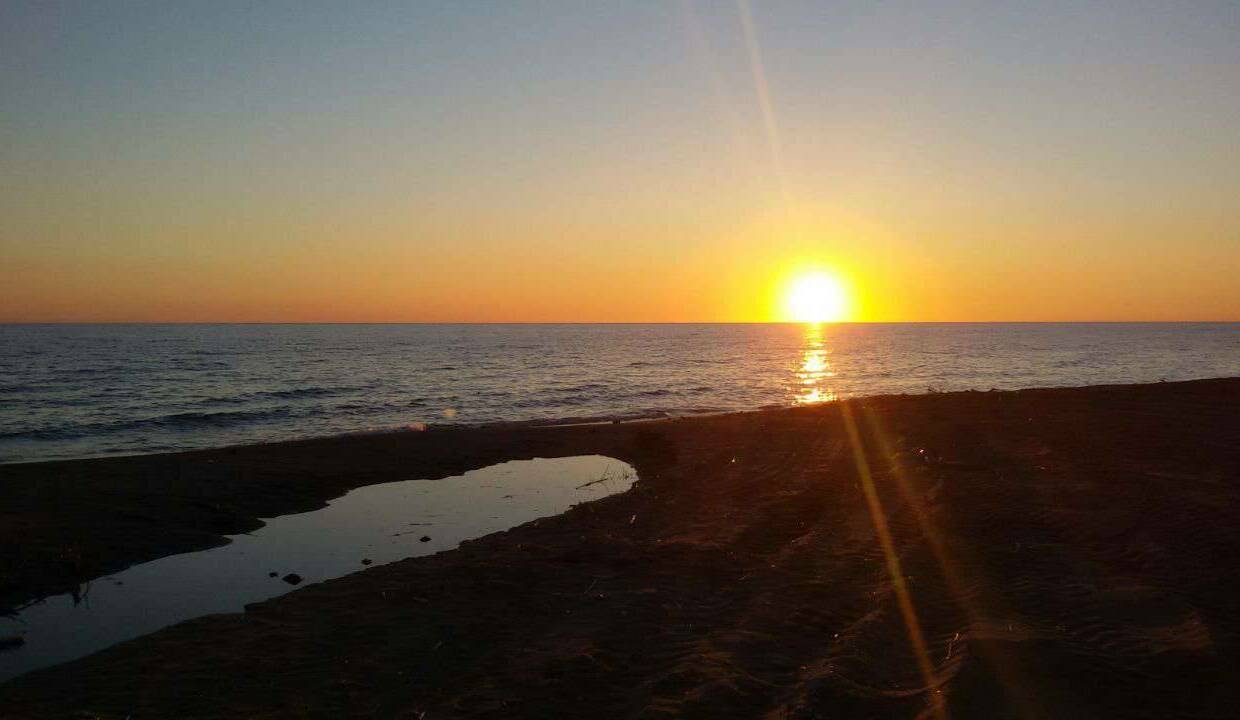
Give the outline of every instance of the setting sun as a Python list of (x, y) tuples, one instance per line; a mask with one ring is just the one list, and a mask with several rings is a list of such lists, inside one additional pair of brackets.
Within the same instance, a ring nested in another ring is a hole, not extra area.
[(813, 323), (828, 322), (838, 322), (845, 319), (848, 303), (847, 294), (841, 282), (834, 276), (821, 272), (801, 274), (794, 278), (788, 286), (785, 297), (786, 312), (788, 319), (797, 322)]

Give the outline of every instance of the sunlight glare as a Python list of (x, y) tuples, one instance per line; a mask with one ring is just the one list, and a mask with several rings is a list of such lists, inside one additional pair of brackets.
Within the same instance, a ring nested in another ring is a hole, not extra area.
[(810, 323), (806, 328), (805, 343), (801, 363), (795, 374), (796, 387), (794, 400), (797, 404), (806, 405), (828, 402), (836, 399), (835, 393), (827, 384), (835, 375), (831, 368), (822, 326), (817, 323)]
[(821, 271), (799, 275), (790, 283), (786, 295), (786, 309), (788, 316), (792, 321), (806, 323), (837, 322), (844, 320), (847, 308), (847, 296), (843, 286), (837, 278)]

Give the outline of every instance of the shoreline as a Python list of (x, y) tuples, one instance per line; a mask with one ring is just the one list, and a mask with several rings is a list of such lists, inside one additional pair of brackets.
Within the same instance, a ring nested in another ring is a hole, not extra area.
[[(1164, 709), (1206, 711), (1240, 699), (1211, 680), (1240, 662), (1236, 617), (1224, 603), (1238, 591), (1224, 564), (1240, 550), (1240, 516), (1239, 378), (1132, 385), (879, 396), (808, 406), (635, 422), (538, 426), (432, 427), (423, 432), (354, 435), (161, 454), (0, 465), (0, 606), (12, 607), (139, 562), (216, 545), (262, 524), (258, 519), (314, 509), (355, 487), (398, 479), (438, 479), (505, 460), (598, 453), (629, 462), (641, 477), (635, 489), (432, 556), (399, 562), (306, 588), (235, 615), (201, 618), (0, 687), (0, 698), (24, 718), (71, 706), (124, 716), (127, 707), (147, 715), (291, 714), (298, 694), (324, 714), (426, 712), (433, 717), (537, 717), (548, 712), (612, 714), (751, 715), (772, 712), (795, 718), (826, 706), (912, 716), (941, 690), (957, 716), (984, 717), (1015, 702), (999, 669), (1014, 666), (1037, 692), (1019, 698), (1050, 710), (1098, 704), (1112, 716), (1135, 710), (1114, 693), (1089, 694), (1102, 677), (1147, 704), (1119, 656), (1135, 652), (1166, 688), (1158, 693)], [(894, 612), (897, 585), (884, 580), (882, 559), (859, 490), (843, 416), (860, 417), (858, 432), (923, 624), (937, 682), (919, 682)], [(1113, 658), (1078, 621), (1082, 606), (1088, 622), (1128, 638)], [(1063, 595), (1093, 584), (1106, 592), (1083, 606)], [(324, 612), (341, 620), (328, 641), (312, 618)], [(530, 628), (515, 627), (504, 603), (527, 609)], [(454, 648), (426, 666), (424, 641)], [(397, 606), (380, 600), (377, 589), (420, 598)], [(274, 663), (307, 668), (287, 678), (260, 669)], [(357, 687), (324, 691), (341, 672)], [(1020, 547), (1055, 546), (1053, 554), (1028, 556)], [(237, 685), (214, 699), (206, 686)], [(418, 680), (393, 674), (406, 665)], [(378, 650), (375, 632), (392, 634)], [(1208, 693), (1188, 691), (1195, 677)], [(192, 647), (203, 657), (177, 659)]]
[[(768, 404), (747, 408), (700, 410), (685, 409), (653, 410), (647, 413), (632, 413), (620, 415), (565, 416), (561, 417), (482, 421), (469, 423), (417, 421), (373, 428), (245, 441), (212, 446), (179, 448), (137, 453), (109, 452), (79, 456), (0, 461), (0, 471), (7, 467), (176, 455), (205, 452), (217, 452), (237, 448), (337, 440), (354, 437), (393, 435), (431, 430), (490, 430), (589, 426), (664, 421), (788, 410), (849, 400), (854, 402), (933, 395), (1082, 389), (1100, 387), (1125, 387), (1158, 384), (1192, 383), (1234, 379), (1233, 376), (1210, 376), (1189, 379), (1142, 382), (1120, 382), (1083, 385), (1047, 385), (1013, 388), (930, 390), (913, 393), (880, 393), (869, 395), (859, 395), (808, 404)], [(997, 324), (993, 323), (957, 323), (962, 324)]]
[(0, 469), (13, 466), (93, 461), (176, 455), (199, 452), (217, 452), (237, 448), (337, 440), (358, 437), (398, 435), (436, 430), (482, 430), (568, 427), (634, 423), (786, 409), (797, 407), (792, 405), (768, 405), (752, 409), (738, 410), (720, 410), (674, 413), (666, 410), (646, 415), (571, 417), (545, 419), (510, 420), (470, 423), (437, 423), (417, 421), (406, 424), (359, 430), (349, 430), (318, 435), (296, 436), (266, 440), (257, 439), (252, 441), (205, 447), (191, 447), (142, 453), (114, 453), (24, 460), (0, 461)]

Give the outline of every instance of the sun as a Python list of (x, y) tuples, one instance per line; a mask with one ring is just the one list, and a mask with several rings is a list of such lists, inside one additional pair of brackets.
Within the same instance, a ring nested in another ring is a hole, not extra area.
[(847, 313), (848, 305), (847, 294), (841, 282), (833, 275), (823, 272), (812, 272), (798, 275), (791, 280), (785, 294), (786, 317), (795, 322), (810, 323), (835, 322), (843, 321)]

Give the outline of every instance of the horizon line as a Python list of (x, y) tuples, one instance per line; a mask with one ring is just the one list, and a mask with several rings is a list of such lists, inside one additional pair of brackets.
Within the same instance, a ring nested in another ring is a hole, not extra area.
[(426, 326), (473, 325), (483, 326), (504, 325), (947, 325), (986, 324), (1158, 324), (1240, 324), (1240, 319), (1140, 320), (1123, 320), (934, 320), (801, 322), (776, 320), (768, 321), (316, 321), (190, 321), (170, 320), (166, 321), (94, 320), (20, 321), (0, 320), (0, 325), (24, 325), (29, 326), (52, 325), (76, 326), (93, 325), (199, 325), (206, 326), (239, 325), (418, 325)]

